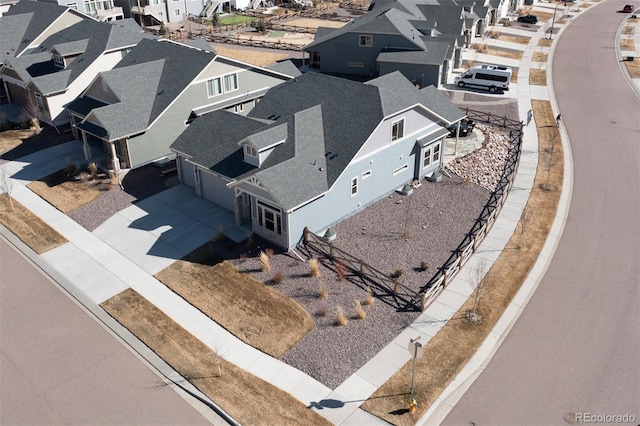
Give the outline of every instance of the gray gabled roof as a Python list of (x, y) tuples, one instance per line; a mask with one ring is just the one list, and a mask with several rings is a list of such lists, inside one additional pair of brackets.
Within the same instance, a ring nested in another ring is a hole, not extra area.
[[(418, 90), (399, 71), (376, 79), (365, 84), (315, 73), (309, 73), (272, 88), (246, 117), (223, 111), (216, 111), (197, 118), (178, 138), (171, 147), (197, 164), (240, 183), (242, 179), (255, 176), (284, 209), (292, 209), (326, 192), (334, 183), (384, 118), (419, 104), (444, 121), (443, 127), (464, 117), (464, 113), (452, 104), (434, 88)], [(286, 135), (286, 140), (276, 146), (261, 166), (257, 167), (244, 162), (240, 143), (249, 140), (262, 147), (270, 146)]]
[[(424, 49), (424, 38), (418, 36), (435, 29), (434, 37), (441, 35), (454, 36), (462, 35), (465, 27), (465, 18), (478, 20), (477, 16), (473, 12), (465, 16), (464, 5), (455, 0), (378, 0), (372, 4), (369, 11), (340, 28), (335, 30), (323, 29), (317, 32), (313, 41), (305, 46), (303, 50), (308, 50), (327, 41), (347, 33), (392, 34), (402, 35), (416, 45), (416, 49)], [(478, 8), (483, 14), (488, 9), (483, 6)]]
[(294, 77), (302, 75), (300, 71), (291, 60), (286, 60), (267, 66), (266, 68), (273, 71), (277, 72)]
[(17, 56), (52, 24), (65, 13), (73, 13), (79, 16), (83, 16), (78, 13), (66, 7), (44, 2), (25, 0), (21, 0), (10, 8), (0, 19), (0, 62)]
[(403, 63), (407, 64), (428, 65), (440, 65), (451, 55), (447, 55), (452, 51), (449, 41), (441, 42), (430, 41), (434, 39), (428, 39), (424, 41), (425, 50), (416, 51), (407, 51), (381, 52), (377, 58), (377, 62)]
[[(123, 49), (134, 46), (147, 35), (120, 26), (91, 20), (83, 20), (58, 32), (49, 37), (31, 52), (20, 57), (7, 60), (7, 64), (19, 74), (24, 81), (31, 81), (40, 92), (45, 95), (63, 92), (99, 58), (106, 52)], [(54, 51), (66, 58), (73, 58), (64, 69), (53, 64), (53, 55)]]

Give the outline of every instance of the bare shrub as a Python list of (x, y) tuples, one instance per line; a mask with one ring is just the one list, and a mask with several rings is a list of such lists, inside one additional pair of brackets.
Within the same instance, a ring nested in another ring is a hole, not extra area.
[(9, 200), (11, 211), (15, 211), (13, 203), (12, 194), (13, 184), (7, 172), (1, 169), (0, 170), (0, 192), (5, 192)]
[(93, 162), (89, 164), (87, 168), (91, 178), (91, 180), (95, 180), (97, 179), (98, 169), (96, 164), (94, 163), (96, 162)]
[(403, 272), (403, 270), (401, 269), (397, 269), (393, 271), (391, 275), (391, 278), (396, 279), (400, 278), (402, 276)]
[(284, 280), (284, 274), (280, 272), (276, 272), (273, 276), (272, 278), (272, 282), (275, 284), (281, 284)]
[(486, 52), (488, 48), (486, 44), (476, 45), (476, 51), (479, 53), (484, 53)]
[(429, 267), (427, 262), (425, 261), (421, 261), (419, 265), (418, 270), (422, 272), (427, 271), (428, 267)]
[(313, 277), (319, 277), (320, 275), (319, 267), (319, 263), (317, 259), (313, 258), (309, 260), (310, 276)]
[(270, 262), (269, 258), (265, 252), (261, 251), (259, 255), (260, 260), (262, 265), (262, 268), (263, 272), (270, 272), (271, 270)]
[(266, 248), (264, 252), (268, 257), (269, 259), (273, 258), (275, 253), (273, 248)]
[(321, 307), (316, 311), (316, 315), (320, 317), (325, 317), (327, 315), (327, 311), (326, 307)]
[(342, 281), (345, 279), (346, 275), (346, 267), (343, 262), (338, 261), (335, 265), (335, 269), (338, 281)]
[(344, 326), (347, 325), (348, 321), (344, 312), (342, 308), (343, 307), (338, 306), (337, 308), (337, 312), (336, 325), (340, 326)]
[(365, 319), (366, 317), (366, 313), (360, 301), (359, 300), (355, 300), (356, 315), (358, 319)]
[(80, 181), (84, 183), (88, 181), (89, 179), (89, 175), (87, 172), (83, 171), (81, 172), (80, 172), (78, 176), (79, 176)]
[(247, 261), (248, 257), (246, 253), (242, 253), (241, 255), (240, 253), (239, 259), (240, 263), (245, 263)]
[(499, 30), (495, 29), (492, 29), (489, 33), (489, 37), (493, 39), (495, 39), (499, 38), (501, 34)]

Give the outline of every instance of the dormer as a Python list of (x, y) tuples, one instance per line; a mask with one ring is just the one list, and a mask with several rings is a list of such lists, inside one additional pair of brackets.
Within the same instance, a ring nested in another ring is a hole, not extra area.
[(239, 144), (243, 150), (243, 157), (245, 162), (254, 166), (260, 167), (275, 148), (287, 139), (288, 129), (287, 124), (283, 123), (272, 127), (243, 139)]
[(63, 43), (55, 45), (51, 48), (54, 64), (62, 68), (66, 68), (70, 64), (80, 55), (85, 52), (89, 40), (86, 39), (73, 42)]

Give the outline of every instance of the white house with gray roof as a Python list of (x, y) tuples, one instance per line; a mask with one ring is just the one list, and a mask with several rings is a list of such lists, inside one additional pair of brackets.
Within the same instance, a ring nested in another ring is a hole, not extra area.
[(303, 48), (309, 55), (309, 66), (325, 73), (362, 76), (371, 78), (397, 71), (402, 72), (408, 79), (422, 87), (433, 85), (437, 86), (446, 82), (453, 69), (460, 66), (462, 47), (471, 43), (472, 39), (485, 31), (485, 25), (498, 22), (497, 10), (491, 3), (501, 3), (505, 0), (487, 0), (483, 3), (467, 0), (377, 0), (372, 3), (368, 12), (338, 29), (319, 28), (314, 40)]
[(72, 101), (84, 91), (100, 71), (111, 70), (141, 39), (149, 36), (144, 34), (140, 28), (136, 31), (115, 23), (105, 23), (92, 20), (83, 20), (50, 36), (36, 48), (16, 58), (8, 59), (0, 69), (0, 73), (9, 102), (20, 105), (28, 110), (37, 108), (40, 120), (52, 125), (61, 125), (69, 122), (69, 116), (65, 110), (65, 105)]
[(181, 182), (195, 188), (195, 193), (235, 213), (237, 224), (283, 248), (290, 249), (297, 245), (305, 227), (319, 234), (324, 233), (328, 228), (408, 183), (429, 176), (440, 167), (446, 128), (466, 116), (432, 86), (419, 90), (398, 71), (370, 81), (365, 84), (316, 73), (307, 73), (271, 89), (247, 116), (234, 115), (226, 111), (219, 111), (197, 118), (171, 146), (177, 157), (178, 171)]
[(220, 109), (227, 109), (239, 114), (246, 114), (270, 88), (290, 79), (290, 75), (240, 62), (218, 55), (213, 49), (199, 48), (164, 40), (144, 39), (111, 70), (99, 74), (79, 98), (67, 105), (74, 135), (84, 141), (86, 160), (107, 156), (111, 168), (135, 168), (173, 155), (169, 147), (196, 117)]

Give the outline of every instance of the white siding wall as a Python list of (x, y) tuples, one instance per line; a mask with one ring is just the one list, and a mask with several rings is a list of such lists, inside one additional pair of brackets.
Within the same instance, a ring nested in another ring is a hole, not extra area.
[(100, 72), (112, 69), (122, 58), (120, 51), (104, 54), (95, 60), (71, 85), (66, 92), (59, 95), (49, 97), (48, 101), (51, 117), (55, 124), (62, 124), (69, 121), (68, 114), (65, 113), (64, 106), (78, 97), (83, 92), (96, 76)]
[(352, 161), (356, 162), (392, 145), (400, 141), (391, 141), (391, 134), (392, 124), (404, 117), (404, 139), (408, 137), (415, 139), (417, 134), (427, 134), (437, 130), (440, 126), (430, 118), (421, 110), (413, 109), (384, 120), (372, 134)]

